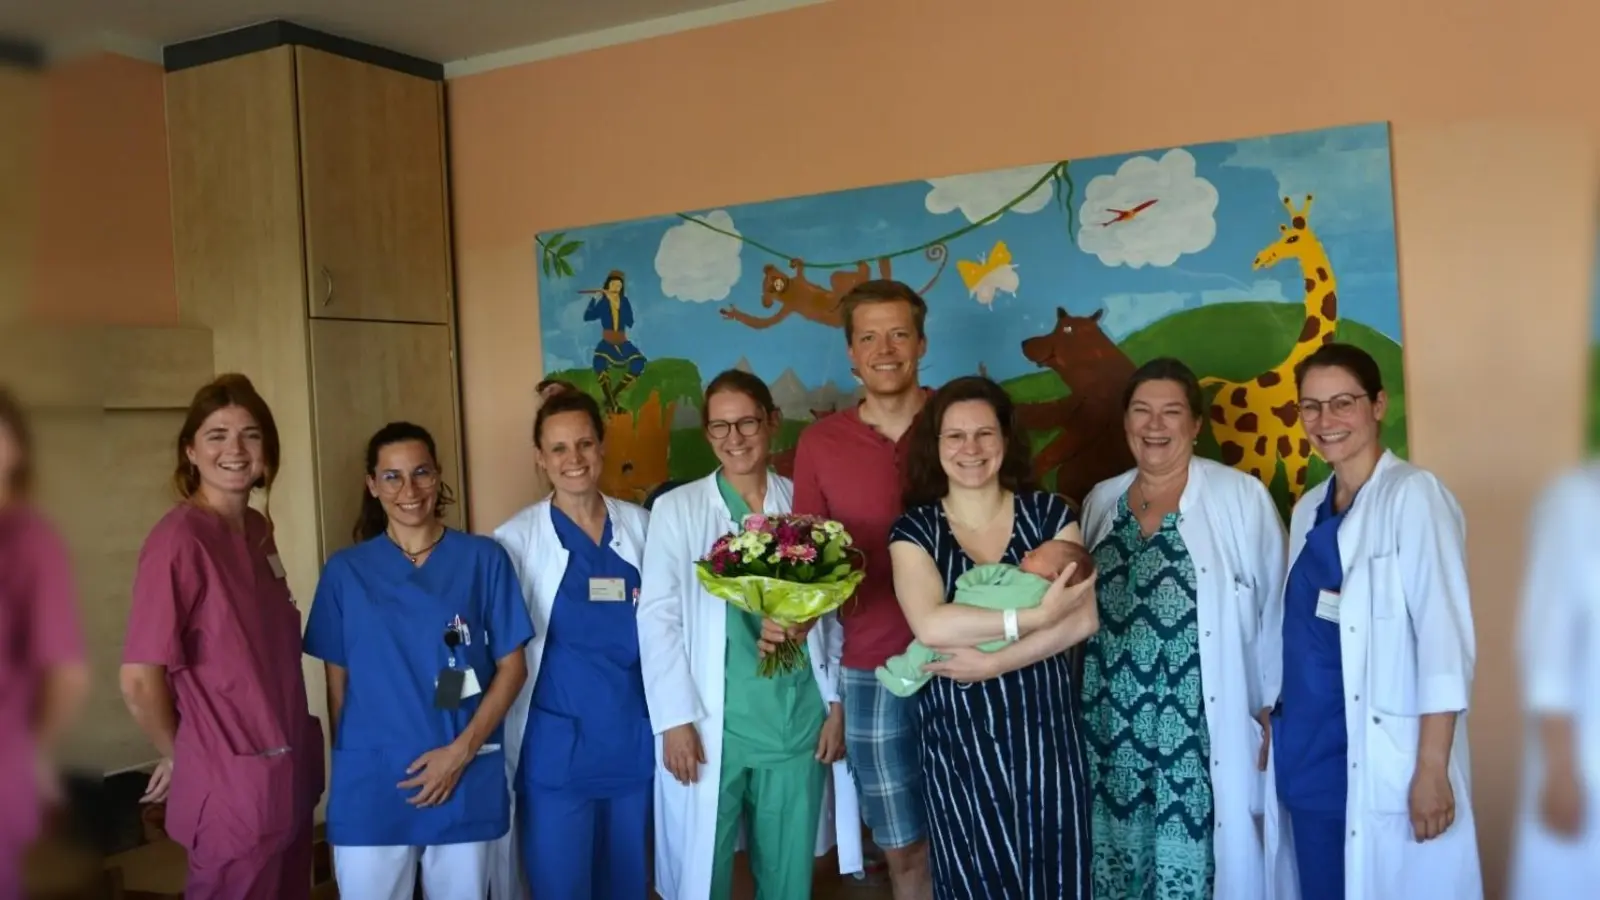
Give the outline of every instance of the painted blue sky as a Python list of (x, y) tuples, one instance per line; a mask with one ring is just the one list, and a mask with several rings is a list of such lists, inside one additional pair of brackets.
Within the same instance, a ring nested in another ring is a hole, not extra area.
[[(1000, 218), (948, 242), (949, 264), (926, 295), (930, 346), (922, 380), (933, 385), (986, 364), (989, 374), (1002, 380), (1037, 370), (1020, 355), (1020, 341), (1053, 326), (1056, 305), (1078, 315), (1105, 308), (1104, 329), (1118, 340), (1171, 313), (1208, 303), (1247, 299), (1296, 303), (1302, 301), (1301, 274), (1293, 261), (1252, 272), (1251, 262), (1289, 220), (1280, 198), (1315, 194), (1309, 224), (1324, 244), (1339, 283), (1341, 315), (1401, 340), (1388, 127), (1378, 123), (1073, 161), (1073, 230), (1049, 183)], [(762, 331), (720, 317), (718, 310), (731, 304), (756, 317), (776, 312), (759, 305), (764, 265), (771, 263), (788, 273), (788, 260), (672, 216), (565, 230), (584, 245), (569, 257), (572, 277), (539, 277), (545, 371), (588, 366), (600, 327), (581, 321), (588, 300), (579, 289), (600, 287), (607, 270), (623, 270), (636, 320), (628, 336), (648, 358), (691, 358), (706, 379), (743, 358), (769, 382), (790, 368), (809, 386), (850, 383), (841, 332), (794, 316)], [(684, 211), (788, 255), (821, 262), (855, 260), (912, 248), (982, 218), (1024, 192), (1051, 166), (1040, 166), (919, 181), (717, 209)], [(1004, 240), (1014, 268), (988, 306), (975, 299), (957, 269), (957, 260), (980, 261)], [(937, 266), (916, 252), (893, 260), (894, 276), (921, 289)], [(1160, 199), (1130, 222), (1101, 227), (1109, 209), (1129, 208), (1148, 196)], [(807, 270), (813, 281), (826, 285), (829, 270)]]

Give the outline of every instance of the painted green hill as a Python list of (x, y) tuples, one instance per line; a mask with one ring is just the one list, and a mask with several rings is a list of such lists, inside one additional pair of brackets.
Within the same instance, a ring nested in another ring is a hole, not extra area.
[[(1125, 338), (1120, 345), (1137, 365), (1164, 355), (1183, 359), (1200, 377), (1215, 376), (1244, 381), (1276, 364), (1287, 355), (1303, 325), (1303, 310), (1299, 304), (1254, 302), (1212, 304), (1171, 315)], [(1384, 427), (1384, 443), (1400, 457), (1408, 456), (1405, 398), (1400, 344), (1359, 322), (1344, 320), (1338, 324), (1337, 338), (1366, 350), (1377, 359), (1390, 400)], [(1004, 385), (1018, 402), (1035, 402), (1058, 398), (1068, 393), (1054, 372), (1043, 371), (1008, 380)], [(1281, 508), (1288, 511), (1286, 484), (1281, 468), (1270, 487)], [(1201, 434), (1198, 452), (1214, 460), (1219, 452), (1208, 426)], [(1327, 478), (1328, 468), (1315, 458), (1308, 473), (1309, 486)], [(1047, 443), (1057, 432), (1032, 436), (1035, 449)]]
[(1588, 448), (1591, 454), (1600, 454), (1600, 343), (1596, 343), (1592, 349), (1591, 354), (1589, 389), (1589, 409)]

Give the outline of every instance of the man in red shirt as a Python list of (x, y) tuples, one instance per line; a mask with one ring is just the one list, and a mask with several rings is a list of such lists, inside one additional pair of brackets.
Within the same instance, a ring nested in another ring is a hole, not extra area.
[(855, 407), (821, 419), (803, 431), (795, 455), (793, 511), (840, 520), (866, 555), (866, 576), (856, 595), (839, 611), (844, 633), (841, 687), (845, 713), (847, 757), (858, 784), (863, 813), (875, 843), (885, 851), (895, 900), (926, 900), (931, 897), (916, 698), (899, 698), (879, 685), (873, 670), (905, 649), (915, 638), (894, 595), (888, 541), (891, 528), (902, 512), (902, 474), (909, 431), (928, 394), (918, 380), (918, 366), (926, 351), (926, 303), (911, 287), (893, 280), (873, 280), (859, 285), (841, 300), (846, 341), (854, 372), (864, 385), (865, 399)]

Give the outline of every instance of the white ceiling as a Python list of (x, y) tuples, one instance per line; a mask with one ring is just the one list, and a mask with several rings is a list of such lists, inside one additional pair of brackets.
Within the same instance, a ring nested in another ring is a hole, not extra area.
[(156, 56), (162, 46), (277, 18), (450, 65), (450, 75), (583, 50), (820, 2), (824, 0), (0, 0), (0, 34), (19, 37), (63, 53), (87, 48), (115, 50), (133, 55)]

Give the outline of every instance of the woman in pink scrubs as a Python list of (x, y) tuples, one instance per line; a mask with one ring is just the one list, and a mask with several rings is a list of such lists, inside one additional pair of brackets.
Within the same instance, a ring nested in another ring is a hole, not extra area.
[(88, 678), (75, 604), (75, 591), (65, 546), (53, 527), (28, 503), (32, 458), (29, 430), (20, 403), (0, 388), (0, 798), (0, 898), (20, 897), (20, 862), (25, 850), (38, 834), (44, 804), (56, 800), (56, 777), (48, 755), (52, 744), (79, 709), (87, 692)]
[(312, 813), (324, 787), (324, 745), (320, 722), (309, 713), (301, 665), (301, 621), (273, 540), (271, 521), (247, 505), (254, 490), (268, 491), (279, 468), (279, 440), (270, 410), (244, 375), (223, 375), (197, 392), (177, 441), (176, 487), (182, 501), (158, 522), (143, 546), (136, 574), (121, 676), (122, 691), (131, 713), (162, 756), (143, 799), (166, 804), (167, 833), (188, 850), (187, 900), (305, 900), (310, 893)]

